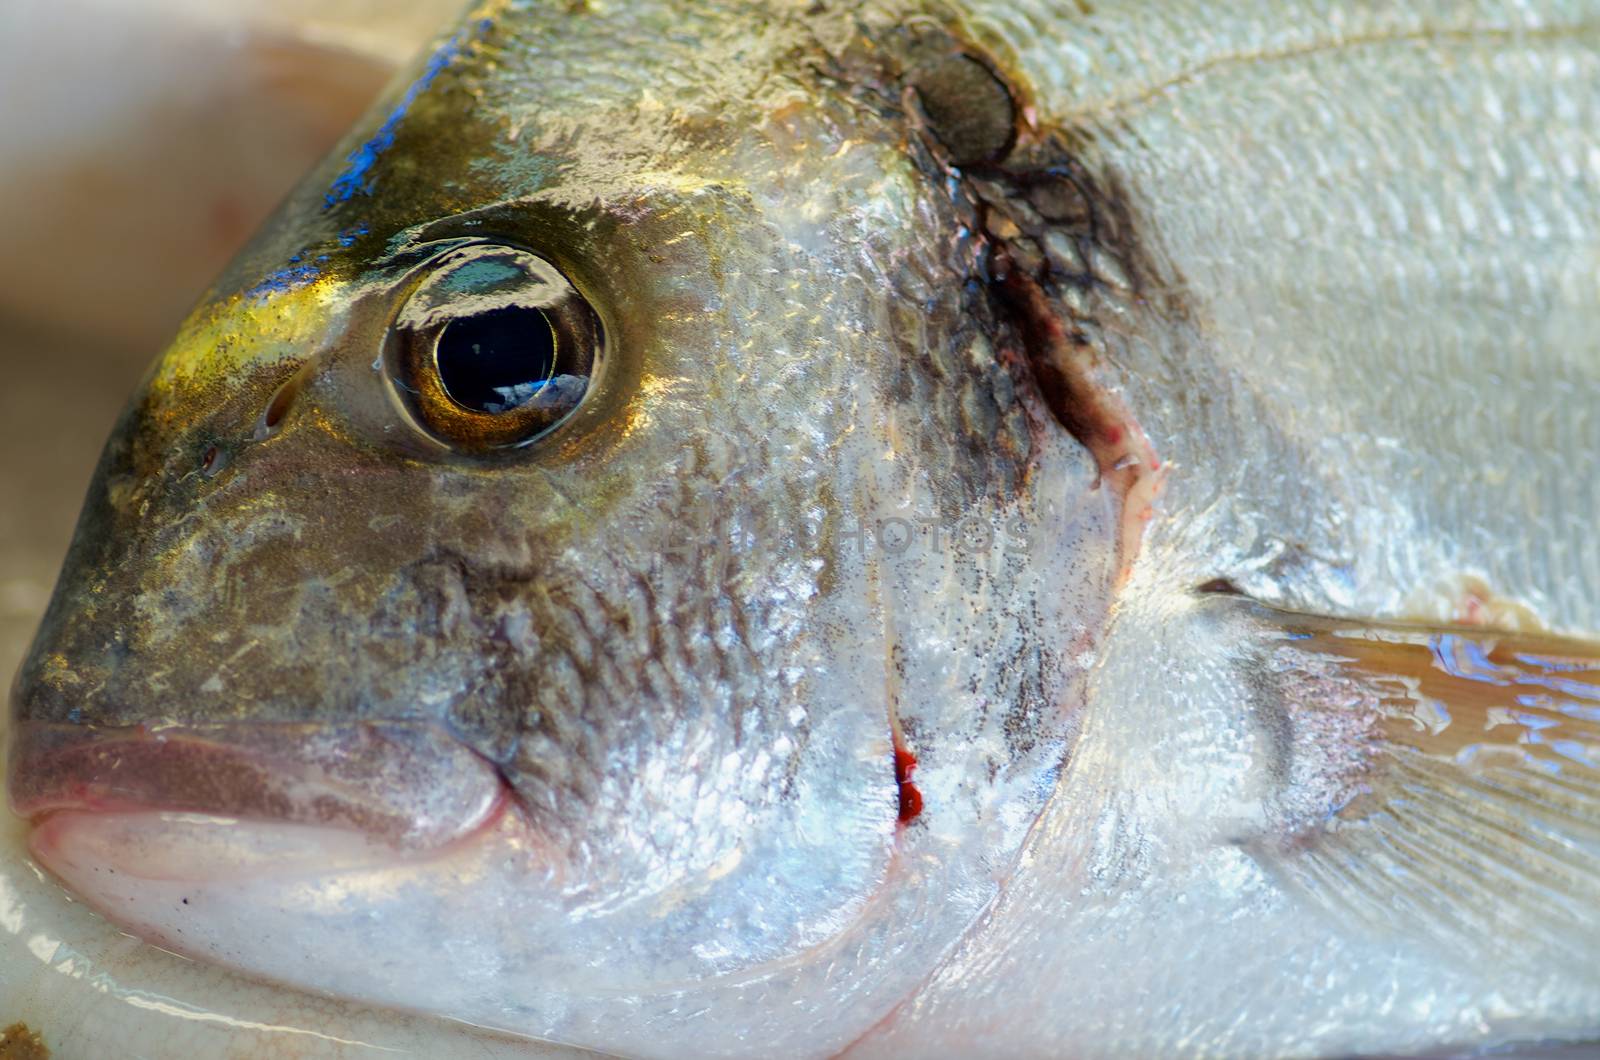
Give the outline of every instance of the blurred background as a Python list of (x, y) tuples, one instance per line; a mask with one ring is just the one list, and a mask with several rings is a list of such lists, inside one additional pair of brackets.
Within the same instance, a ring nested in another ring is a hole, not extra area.
[(464, 6), (464, 0), (4, 0), (0, 5), (0, 454), (0, 687), (7, 687), (45, 604), (98, 451), (130, 390), (207, 285), (303, 173), (327, 152), (400, 68)]

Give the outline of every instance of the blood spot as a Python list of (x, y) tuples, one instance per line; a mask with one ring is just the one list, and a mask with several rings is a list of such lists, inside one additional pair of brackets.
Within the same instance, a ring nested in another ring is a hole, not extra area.
[(903, 823), (911, 821), (921, 813), (923, 808), (923, 798), (919, 789), (910, 779), (918, 763), (917, 757), (905, 748), (897, 746), (894, 753), (895, 775), (899, 790), (899, 820)]

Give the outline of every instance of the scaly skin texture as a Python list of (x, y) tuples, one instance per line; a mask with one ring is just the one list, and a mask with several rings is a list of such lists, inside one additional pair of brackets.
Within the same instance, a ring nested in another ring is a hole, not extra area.
[[(24, 806), (202, 810), (374, 831), (426, 854), (452, 834), (478, 845), (439, 854), (410, 893), (298, 915), (297, 883), (261, 896), (225, 878), (184, 891), (181, 925), (121, 891), (97, 900), (165, 944), (315, 987), (610, 1049), (742, 1051), (750, 1039), (808, 1052), (844, 1046), (932, 969), (1006, 871), (1065, 753), (1117, 561), (1116, 493), (1049, 411), (980, 280), (969, 198), (945, 181), (940, 142), (917, 129), (901, 79), (961, 49), (946, 27), (870, 12), (865, 29), (843, 15), (709, 3), (595, 12), (492, 3), (474, 14), (300, 193), (220, 283), (155, 369), (107, 448), (58, 593), (18, 685), (15, 796)], [(602, 318), (606, 367), (579, 415), (534, 447), (480, 458), (444, 450), (412, 429), (383, 376), (385, 332), (418, 271), (449, 247), (484, 239), (534, 248), (566, 272)], [(441, 780), (402, 762), (444, 735), (490, 764), (511, 798), (509, 815), (478, 832), (476, 772), (454, 767)], [(403, 958), (422, 924), (453, 947), (424, 973)], [(894, 746), (915, 754), (920, 815), (905, 810)], [(968, 77), (991, 78), (999, 147), (1010, 139), (1011, 108), (1000, 83), (974, 65)], [(37, 840), (48, 862), (77, 865), (58, 826)], [(373, 743), (398, 740), (395, 763), (374, 790)], [(384, 886), (366, 869), (327, 884), (341, 891)], [(87, 732), (101, 739), (87, 759), (55, 757)], [(165, 772), (142, 759), (151, 727)], [(386, 808), (353, 810), (340, 786)], [(619, 993), (641, 1018), (613, 1019)]]
[[(392, 862), (359, 847), (313, 880), (223, 870), (94, 879), (96, 858), (201, 865), (231, 836), (293, 849), (293, 832), (104, 813), (47, 821), (35, 845), (67, 880), (152, 939), (301, 985), (611, 1050), (659, 1055), (768, 1052), (1323, 1055), (1590, 1033), (1600, 988), (1591, 974), (1466, 938), (1473, 961), (1308, 912), (1261, 850), (1298, 777), (1336, 773), (1346, 737), (1287, 736), (1244, 627), (1191, 592), (1213, 583), (1352, 619), (1435, 615), (1474, 572), (1566, 633), (1593, 633), (1593, 536), (1574, 535), (1561, 454), (1523, 443), (1521, 520), (1486, 433), (1437, 429), (1480, 401), (1519, 426), (1517, 388), (1485, 388), (1470, 373), (1487, 362), (1562, 377), (1577, 399), (1561, 438), (1593, 454), (1592, 308), (1574, 285), (1593, 272), (1593, 174), (1583, 150), (1591, 12), (1470, 10), (1268, 18), (1266, 12), (1027, 2), (944, 6), (490, 4), (475, 12), (307, 185), (222, 281), (151, 376), (109, 449), (61, 588), (18, 689), (23, 784), (49, 736), (203, 741), (190, 790), (220, 775), (207, 746), (260, 757), (309, 724), (319, 765), (402, 725), (469, 750), (480, 769), (378, 788), (384, 810), (459, 827), (403, 830)], [(421, 269), (460, 240), (508, 241), (548, 256), (594, 304), (608, 335), (604, 371), (579, 415), (529, 449), (480, 458), (446, 451), (414, 431), (384, 377), (388, 323)], [(1363, 94), (1365, 81), (1409, 77), (1418, 89), (1490, 85), (1481, 109), (1441, 96), (1427, 118)], [(294, 827), (348, 823), (348, 806), (283, 791), (253, 779)], [(439, 809), (477, 806), (473, 776), (505, 784), (508, 812)], [(1384, 402), (1399, 353), (1421, 416)], [(1528, 253), (1516, 269), (1478, 232), (1483, 216)], [(287, 385), (294, 398), (280, 425), (262, 420)], [(917, 757), (909, 803), (895, 749)], [(1497, 174), (1504, 139), (1525, 185)], [(1449, 312), (1416, 305), (1415, 289), (1444, 294)], [(1516, 96), (1548, 64), (1546, 96)], [(1381, 146), (1339, 153), (1355, 129)], [(1454, 253), (1456, 287), (1430, 269)], [(1493, 129), (1453, 138), (1477, 114)]]
[[(1600, 539), (1591, 532), (1600, 499), (1600, 367), (1594, 278), (1600, 265), (1600, 175), (1593, 152), (1600, 11), (1593, 3), (1498, 4), (1148, 3), (1023, 0), (972, 5), (970, 32), (1029, 73), (1042, 122), (1072, 129), (1082, 165), (1125, 186), (1158, 286), (1185, 308), (1157, 328), (1107, 328), (1108, 373), (1172, 468), (1089, 690), (1087, 720), (1070, 766), (1025, 852), (1028, 866), (940, 972), (861, 1047), (861, 1056), (901, 1056), (922, 1048), (978, 1054), (1001, 1040), (1044, 1056), (1432, 1054), (1521, 1038), (1595, 1038), (1600, 992), (1593, 970), (1499, 930), (1460, 934), (1452, 950), (1319, 909), (1249, 848), (1267, 827), (1262, 803), (1303, 795), (1289, 780), (1349, 751), (1342, 739), (1281, 739), (1281, 720), (1243, 637), (1187, 591), (1219, 577), (1258, 598), (1328, 615), (1473, 622), (1483, 586), (1508, 604), (1488, 624), (1600, 636)], [(1406, 837), (1431, 868), (1364, 884), (1387, 906), (1484, 912), (1496, 906), (1444, 889), (1448, 844), (1439, 833)], [(1591, 907), (1565, 919), (1565, 935), (1592, 952), (1599, 927)], [(1432, 824), (1437, 814), (1404, 804), (1397, 812)]]

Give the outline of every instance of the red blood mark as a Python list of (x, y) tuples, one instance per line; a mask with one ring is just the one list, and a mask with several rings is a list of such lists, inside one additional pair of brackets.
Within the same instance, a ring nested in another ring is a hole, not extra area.
[(1106, 441), (1112, 445), (1116, 445), (1120, 444), (1123, 438), (1123, 432), (1121, 428), (1117, 426), (1110, 426), (1104, 432)]
[(899, 790), (899, 820), (903, 823), (911, 821), (921, 813), (923, 808), (923, 798), (920, 791), (910, 778), (918, 763), (916, 756), (903, 747), (897, 746), (894, 753), (895, 775)]

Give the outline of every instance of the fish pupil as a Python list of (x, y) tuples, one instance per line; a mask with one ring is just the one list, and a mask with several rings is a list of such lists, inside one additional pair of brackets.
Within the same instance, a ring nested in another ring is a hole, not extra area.
[(525, 307), (507, 307), (451, 321), (440, 334), (434, 351), (441, 384), (451, 399), (464, 408), (478, 412), (497, 414), (511, 411), (531, 402), (555, 374), (557, 355), (556, 335), (550, 319), (541, 309)]

